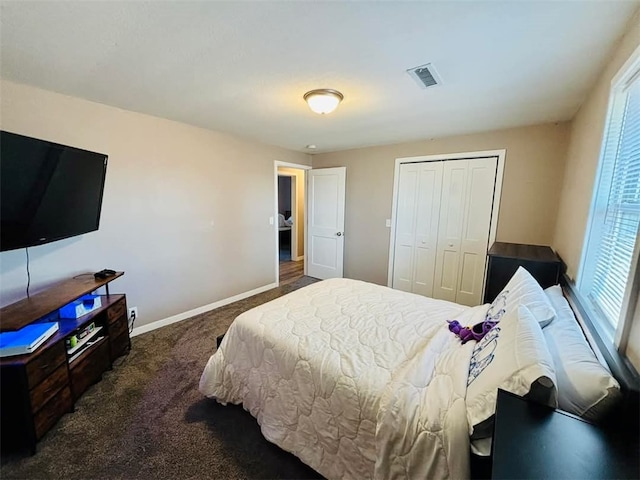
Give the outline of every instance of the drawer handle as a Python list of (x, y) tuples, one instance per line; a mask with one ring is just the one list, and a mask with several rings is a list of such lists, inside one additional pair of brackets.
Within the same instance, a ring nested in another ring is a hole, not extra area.
[(46, 364), (41, 366), (40, 365), (40, 369), (45, 369), (49, 367), (49, 364)]

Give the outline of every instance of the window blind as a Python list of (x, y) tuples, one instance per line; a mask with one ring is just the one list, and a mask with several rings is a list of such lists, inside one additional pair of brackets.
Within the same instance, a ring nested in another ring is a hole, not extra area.
[(585, 279), (581, 284), (581, 288), (595, 310), (615, 329), (619, 321), (640, 224), (640, 80), (637, 76), (627, 88), (618, 94), (612, 106), (608, 130), (605, 137), (598, 184), (596, 188), (591, 219), (590, 237), (584, 262)]

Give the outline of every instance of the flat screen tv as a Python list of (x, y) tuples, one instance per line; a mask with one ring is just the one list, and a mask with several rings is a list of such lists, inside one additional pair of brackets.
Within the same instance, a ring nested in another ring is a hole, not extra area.
[(99, 225), (102, 200), (108, 156), (0, 130), (0, 252), (43, 244), (97, 230)]

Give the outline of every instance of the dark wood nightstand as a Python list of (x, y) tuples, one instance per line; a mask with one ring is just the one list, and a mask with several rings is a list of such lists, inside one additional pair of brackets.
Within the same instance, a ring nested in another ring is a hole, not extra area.
[(506, 285), (519, 266), (523, 266), (538, 282), (544, 288), (557, 284), (561, 273), (561, 261), (549, 246), (530, 245), (499, 242), (495, 242), (488, 252), (488, 260), (487, 275), (485, 284), (484, 303), (491, 303)]
[(597, 427), (573, 415), (532, 402), (505, 391), (499, 389), (497, 401), (492, 453), (492, 479), (535, 479), (539, 478), (576, 479), (606, 479), (639, 478), (640, 466), (637, 435), (623, 434)]

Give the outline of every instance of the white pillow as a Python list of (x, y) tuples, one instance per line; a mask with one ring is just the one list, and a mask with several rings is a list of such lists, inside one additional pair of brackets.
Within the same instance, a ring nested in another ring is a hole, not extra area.
[(498, 387), (521, 396), (535, 396), (537, 400), (555, 407), (557, 403), (557, 396), (553, 363), (545, 342), (541, 328), (531, 312), (523, 305), (516, 310), (512, 309), (506, 312), (499, 323), (480, 340), (474, 348), (470, 364), (466, 399), (469, 433), (472, 439), (484, 438), (492, 434), (492, 424), (495, 411)]
[(504, 309), (505, 313), (515, 312), (520, 305), (526, 306), (541, 326), (544, 327), (550, 323), (555, 317), (555, 312), (548, 298), (538, 283), (524, 267), (520, 266), (514, 274), (507, 284), (493, 302), (491, 308), (494, 312)]
[(553, 304), (556, 312), (556, 319), (547, 327), (543, 331), (549, 350), (553, 358), (556, 369), (559, 408), (591, 420), (596, 420), (610, 410), (621, 397), (619, 384), (606, 368), (599, 362), (587, 341), (567, 301), (563, 295), (561, 287), (557, 285), (546, 289), (545, 293)]

